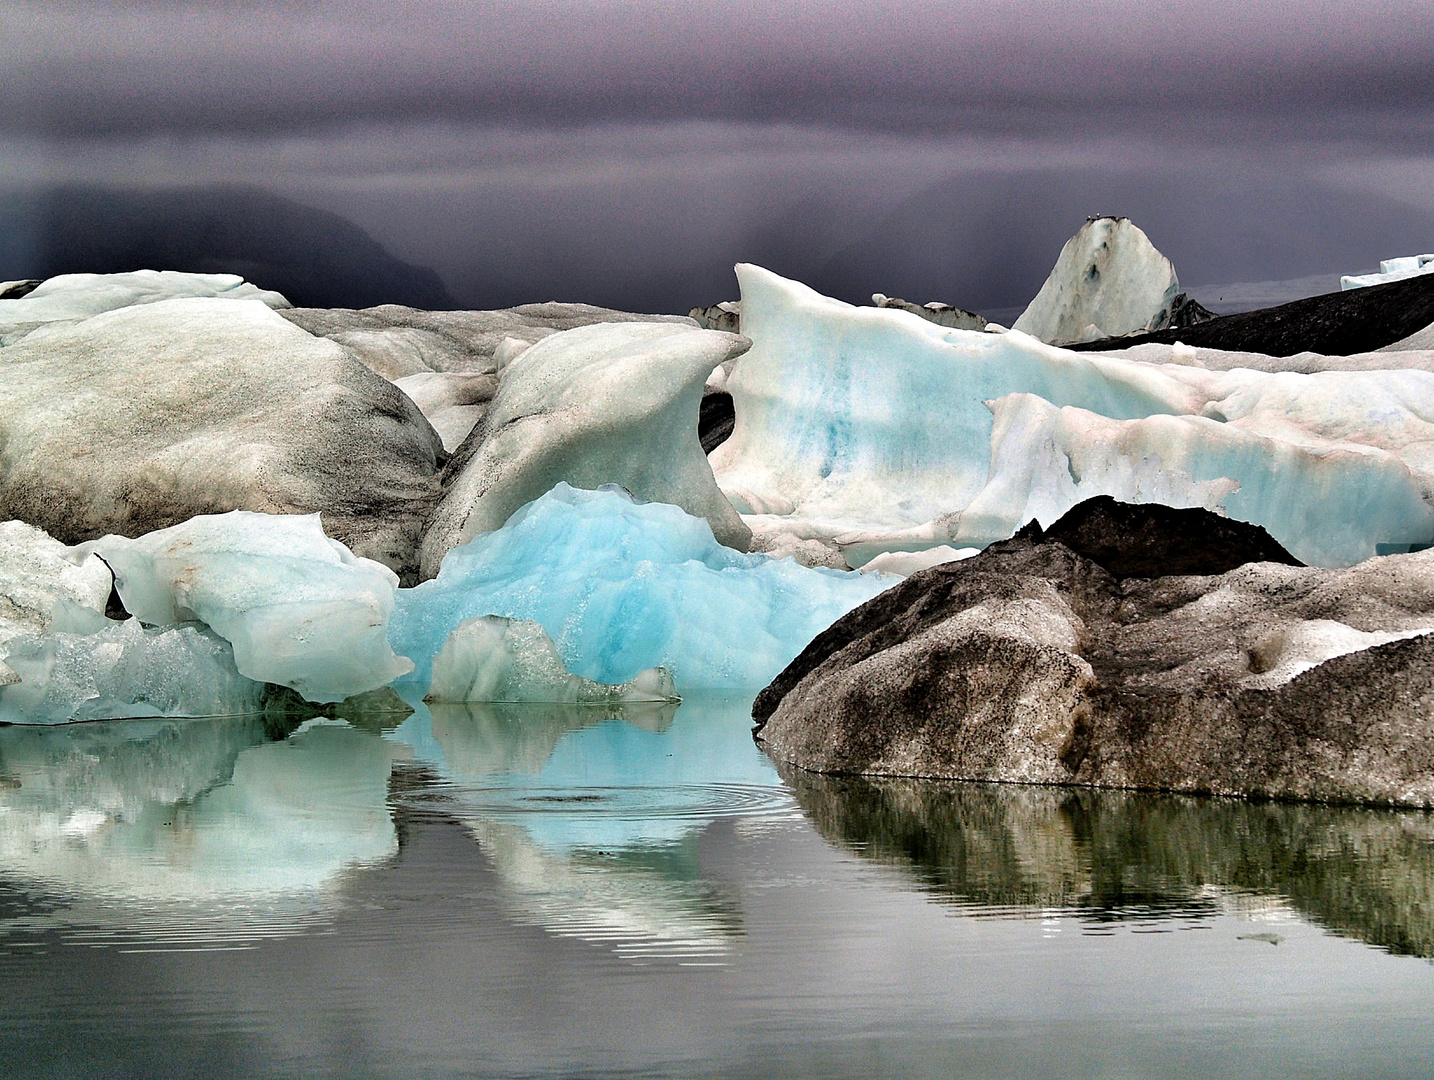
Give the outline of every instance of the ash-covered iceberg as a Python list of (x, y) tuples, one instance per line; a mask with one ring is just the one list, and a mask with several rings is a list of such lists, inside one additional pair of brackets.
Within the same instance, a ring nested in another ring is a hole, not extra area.
[(464, 620), (451, 632), (433, 662), (432, 677), (426, 699), (431, 702), (551, 703), (558, 704), (615, 704), (671, 701), (677, 697), (671, 676), (662, 668), (650, 668), (622, 684), (610, 685), (575, 676), (564, 667), (553, 640), (537, 622), (489, 615)]
[(621, 683), (659, 665), (671, 673), (680, 694), (699, 688), (748, 688), (762, 685), (835, 618), (895, 582), (884, 575), (853, 575), (805, 568), (792, 561), (740, 553), (717, 542), (708, 523), (672, 505), (638, 502), (618, 489), (586, 491), (562, 483), (518, 512), (502, 527), (449, 552), (436, 579), (399, 591), (389, 637), (395, 649), (417, 665), (404, 682), (427, 688), (435, 656), (461, 621), (489, 614), (536, 621), (551, 635), (568, 671), (607, 685)]
[(116, 588), (127, 609), (149, 626), (173, 626), (199, 620), (232, 644), (238, 671), (252, 680), (290, 686), (311, 701), (332, 702), (383, 686), (412, 668), (388, 646), (387, 627), (399, 581), (385, 565), (355, 557), (344, 545), (325, 536), (318, 515), (269, 515), (237, 511), (202, 517), (134, 539), (110, 535), (80, 548), (100, 555), (114, 571)]
[(1090, 218), (1064, 245), (1048, 278), (1012, 327), (1046, 342), (1061, 344), (1122, 336), (1168, 327), (1180, 287), (1173, 264), (1156, 249), (1144, 232), (1123, 216)]
[(746, 350), (745, 338), (678, 324), (627, 323), (591, 325), (547, 337), (511, 362), (483, 421), (482, 438), (470, 459), (449, 465), (455, 475), (422, 544), (422, 576), (432, 578), (447, 550), (501, 526), (514, 512), (561, 481), (587, 488), (616, 483), (640, 498), (673, 504), (706, 519), (721, 542), (746, 551), (751, 535), (716, 484), (697, 432), (704, 383), (715, 367)]
[(350, 357), (340, 345), (303, 332), (256, 299), (188, 298), (130, 306), (32, 334), (4, 351), (0, 364), (0, 516), (28, 521), (68, 544), (112, 533), (135, 536), (201, 515), (238, 509), (272, 513), (323, 513), (327, 529), (361, 555), (379, 560), (401, 573), (415, 572), (420, 533), (439, 496), (437, 466), (442, 444), (417, 407), (399, 390)]

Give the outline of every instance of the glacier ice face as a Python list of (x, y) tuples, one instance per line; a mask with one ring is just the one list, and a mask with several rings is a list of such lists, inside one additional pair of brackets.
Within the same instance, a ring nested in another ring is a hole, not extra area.
[(32, 335), (0, 354), (0, 511), (43, 528), (62, 542), (75, 543), (110, 533), (137, 535), (203, 514), (239, 509), (275, 513), (323, 512), (327, 529), (360, 554), (413, 574), (421, 530), (439, 496), (437, 461), (442, 444), (417, 407), (395, 387), (358, 364), (338, 344), (308, 335), (257, 300), (169, 299), (108, 312), (75, 324)]
[[(23, 634), (39, 635), (53, 632), (90, 633), (106, 627), (104, 614), (112, 583), (111, 570), (96, 556), (76, 562), (70, 558), (68, 548), (40, 530), (18, 521), (0, 522), (0, 657), (8, 640)], [(12, 683), (19, 677), (0, 659), (0, 687)]]
[(1180, 290), (1173, 265), (1128, 218), (1102, 217), (1088, 220), (1065, 244), (1048, 279), (1012, 327), (1046, 342), (1066, 344), (1160, 329), (1168, 325), (1174, 300)]
[(647, 669), (623, 684), (606, 685), (568, 673), (549, 634), (535, 621), (509, 619), (494, 615), (462, 620), (449, 635), (433, 661), (431, 684), (425, 699), (431, 702), (514, 702), (608, 704), (669, 701), (677, 697), (671, 676), (662, 668)]
[(133, 539), (111, 535), (84, 545), (81, 550), (99, 554), (114, 571), (115, 585), (126, 608), (146, 624), (164, 627), (199, 619), (232, 645), (238, 671), (252, 680), (290, 686), (311, 701), (332, 702), (385, 685), (412, 668), (388, 646), (387, 627), (398, 582), (392, 571), (377, 562), (355, 557), (344, 545), (325, 536), (318, 515), (269, 515), (236, 511), (223, 515), (204, 516)]
[(0, 688), (0, 722), (15, 724), (62, 724), (72, 721), (129, 717), (195, 717), (242, 714), (256, 710), (264, 687), (237, 672), (230, 643), (205, 630), (191, 626), (145, 629), (136, 618), (109, 623), (98, 632), (16, 636), (0, 646), (6, 662), (20, 681)]
[(432, 577), (447, 550), (501, 526), (516, 510), (562, 481), (590, 489), (615, 482), (641, 499), (671, 503), (706, 519), (721, 542), (745, 551), (751, 535), (716, 484), (698, 436), (698, 417), (704, 382), (715, 366), (746, 350), (747, 342), (739, 336), (674, 324), (627, 323), (586, 326), (548, 337), (524, 352), (508, 366), (478, 435), (483, 437), (450, 485), (423, 542), (421, 575)]
[(1434, 254), (1426, 254), (1402, 257), (1381, 261), (1379, 270), (1376, 274), (1360, 275), (1347, 275), (1340, 277), (1341, 291), (1388, 283), (1426, 274), (1434, 273)]
[(9, 345), (38, 327), (59, 323), (73, 323), (107, 311), (178, 298), (214, 298), (255, 300), (271, 308), (288, 308), (290, 304), (281, 294), (255, 286), (232, 274), (202, 274), (171, 271), (140, 270), (135, 272), (104, 274), (76, 273), (49, 278), (23, 297), (0, 305), (0, 344)]
[(1341, 565), (1434, 538), (1427, 507), (1434, 499), (1433, 373), (1412, 362), (1399, 370), (1258, 371), (1200, 360), (1205, 351), (1166, 347), (1148, 358), (1180, 361), (1161, 364), (1059, 350), (1018, 332), (996, 335), (940, 330), (900, 311), (853, 308), (754, 267), (740, 267), (746, 328), (755, 343), (728, 381), (737, 416), (733, 437), (711, 454), (719, 482), (768, 550), (781, 549), (777, 536), (836, 545), (854, 567), (882, 553), (980, 545), (1002, 538), (1034, 516), (1046, 521), (1089, 494), (1218, 509), (1265, 526), (1286, 546), (1317, 565)]
[(700, 688), (748, 688), (762, 686), (833, 619), (894, 583), (895, 579), (804, 568), (791, 561), (743, 554), (717, 543), (707, 522), (670, 505), (637, 502), (618, 490), (585, 491), (561, 484), (517, 513), (502, 529), (481, 536), (447, 554), (438, 578), (399, 592), (389, 635), (396, 650), (415, 661), (415, 672), (403, 682), (426, 688), (434, 656), (460, 621), (489, 614), (537, 621), (553, 638), (569, 672), (609, 685), (633, 679), (645, 669), (661, 666), (670, 672), (680, 694)]

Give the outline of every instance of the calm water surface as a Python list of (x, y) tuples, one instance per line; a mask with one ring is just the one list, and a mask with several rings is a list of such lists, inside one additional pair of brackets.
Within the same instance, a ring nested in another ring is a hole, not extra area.
[(665, 1076), (1427, 1076), (1434, 1070), (1434, 818), (1421, 814), (975, 785), (826, 779), (778, 772), (750, 741), (749, 700), (703, 700), (616, 714), (580, 708), (437, 707), (404, 714), (371, 702), (307, 720), (304, 715), (0, 729), (0, 1071), (6, 1075)]

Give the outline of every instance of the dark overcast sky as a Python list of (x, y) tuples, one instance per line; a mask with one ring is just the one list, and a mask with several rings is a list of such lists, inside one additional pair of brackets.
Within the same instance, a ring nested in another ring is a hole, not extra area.
[(555, 296), (670, 308), (731, 294), (730, 261), (747, 257), (853, 296), (879, 289), (990, 307), (1023, 302), (1085, 213), (1129, 212), (1175, 260), (1187, 283), (1294, 277), (1367, 268), (1378, 258), (1434, 246), (1434, 1), (1180, 3), (1092, 0), (1002, 2), (604, 2), (100, 3), (0, 0), (0, 183), (161, 185), (243, 180), (352, 217), (401, 257), (437, 267), (460, 300), (487, 304)]

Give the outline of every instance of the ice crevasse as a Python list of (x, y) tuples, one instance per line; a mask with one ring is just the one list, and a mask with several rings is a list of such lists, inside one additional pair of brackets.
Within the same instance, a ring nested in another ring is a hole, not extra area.
[(1434, 375), (1420, 371), (1332, 371), (1313, 374), (1218, 371), (1069, 352), (1015, 331), (998, 334), (942, 328), (901, 310), (854, 307), (755, 266), (739, 264), (744, 334), (754, 342), (727, 382), (737, 415), (733, 436), (710, 455), (717, 481), (767, 548), (782, 534), (834, 544), (857, 566), (882, 552), (986, 546), (1034, 518), (1048, 526), (1074, 503), (1096, 495), (1216, 509), (1263, 526), (1294, 554), (1313, 565), (1336, 566), (1434, 541), (1434, 470), (1427, 448), (1434, 444)]

